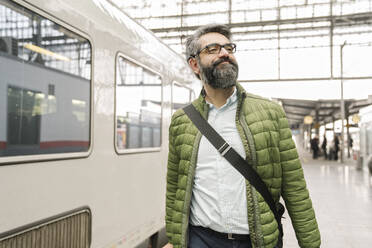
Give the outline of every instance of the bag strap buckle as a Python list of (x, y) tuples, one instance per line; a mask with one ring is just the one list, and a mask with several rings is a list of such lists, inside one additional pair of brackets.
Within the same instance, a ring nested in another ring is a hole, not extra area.
[(231, 147), (226, 141), (219, 149), (218, 147), (218, 151), (223, 157), (231, 148)]

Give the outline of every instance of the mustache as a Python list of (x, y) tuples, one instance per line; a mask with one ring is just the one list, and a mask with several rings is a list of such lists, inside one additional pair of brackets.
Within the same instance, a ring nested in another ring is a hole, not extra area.
[(228, 62), (233, 65), (237, 66), (237, 64), (228, 57), (224, 57), (219, 59), (213, 63), (213, 67), (215, 67), (221, 63), (226, 62)]

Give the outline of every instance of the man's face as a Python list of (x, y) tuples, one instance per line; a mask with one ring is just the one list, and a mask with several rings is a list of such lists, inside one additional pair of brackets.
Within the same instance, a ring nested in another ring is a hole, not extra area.
[[(199, 74), (202, 80), (213, 88), (217, 88), (226, 89), (236, 85), (236, 81), (238, 76), (238, 66), (237, 62), (233, 53), (229, 53), (225, 48), (221, 48), (220, 52), (216, 54), (209, 54), (207, 50), (205, 49), (196, 57), (199, 69)], [(205, 48), (206, 46), (211, 44), (216, 43), (220, 45), (224, 45), (230, 43), (229, 39), (223, 35), (218, 33), (208, 33), (200, 37), (199, 41), (201, 49)]]

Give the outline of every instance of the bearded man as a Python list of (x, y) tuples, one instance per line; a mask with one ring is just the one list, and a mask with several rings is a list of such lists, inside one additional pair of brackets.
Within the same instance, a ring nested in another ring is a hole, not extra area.
[[(293, 225), (300, 248), (320, 248), (320, 236), (311, 200), (306, 185), (302, 169), (284, 111), (278, 104), (248, 93), (237, 83), (238, 71), (238, 64), (235, 57), (236, 45), (231, 42), (231, 33), (228, 27), (224, 25), (213, 24), (200, 27), (187, 41), (186, 46), (187, 61), (198, 78), (202, 81), (203, 87), (199, 98), (192, 103), (213, 128), (255, 169), (267, 187), (277, 207), (281, 196), (283, 198)], [(169, 241), (165, 248), (245, 248), (252, 247), (272, 248), (280, 246), (279, 226), (267, 203), (261, 195), (212, 145), (199, 131), (182, 109), (173, 114), (169, 132), (169, 146), (166, 201), (166, 230)]]

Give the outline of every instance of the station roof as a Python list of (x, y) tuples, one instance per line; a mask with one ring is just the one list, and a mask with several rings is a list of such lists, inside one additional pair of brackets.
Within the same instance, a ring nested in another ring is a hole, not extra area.
[[(335, 120), (341, 119), (341, 100), (319, 100), (317, 101), (311, 100), (289, 99), (279, 98), (273, 99), (280, 102), (284, 110), (285, 111), (291, 127), (294, 127), (300, 124), (304, 123), (304, 116), (311, 116), (313, 120), (321, 125), (332, 122)], [(358, 113), (360, 109), (369, 105), (372, 105), (372, 99), (354, 100), (356, 99), (345, 99), (345, 118), (353, 115)]]
[[(277, 82), (276, 89), (285, 88), (288, 83), (307, 85), (312, 83), (317, 92), (323, 95), (318, 98), (329, 99), (335, 99), (335, 90), (328, 90), (327, 85), (333, 84), (339, 80), (345, 80), (350, 87), (344, 97), (351, 99), (366, 99), (372, 91), (372, 71), (369, 66), (372, 62), (372, 0), (334, 0), (330, 1), (320, 0), (200, 0), (161, 0), (157, 1), (143, 0), (110, 0), (116, 4), (133, 18), (147, 28), (153, 31), (157, 37), (177, 52), (184, 55), (186, 38), (194, 32), (199, 26), (212, 23), (219, 23), (228, 25), (231, 29), (233, 41), (237, 43), (237, 50), (236, 57), (243, 70), (239, 70), (239, 83), (249, 83), (256, 89), (267, 89), (266, 85)], [(302, 101), (304, 105), (317, 106), (329, 105), (334, 109), (321, 111), (319, 115), (334, 114), (335, 119), (339, 115), (337, 101), (330, 100), (317, 103), (306, 101)], [(287, 95), (279, 94), (279, 90), (269, 95), (263, 95), (258, 92), (250, 92), (264, 97), (291, 98), (293, 91), (300, 91), (300, 87), (293, 87)], [(291, 123), (300, 123), (303, 119), (303, 115), (289, 115)], [(291, 107), (287, 111), (306, 113), (312, 109)], [(353, 113), (358, 110), (351, 105), (349, 112)], [(320, 117), (320, 120), (330, 121), (325, 117)], [(296, 94), (296, 98), (301, 98), (300, 94)], [(346, 100), (348, 104), (355, 100)]]

